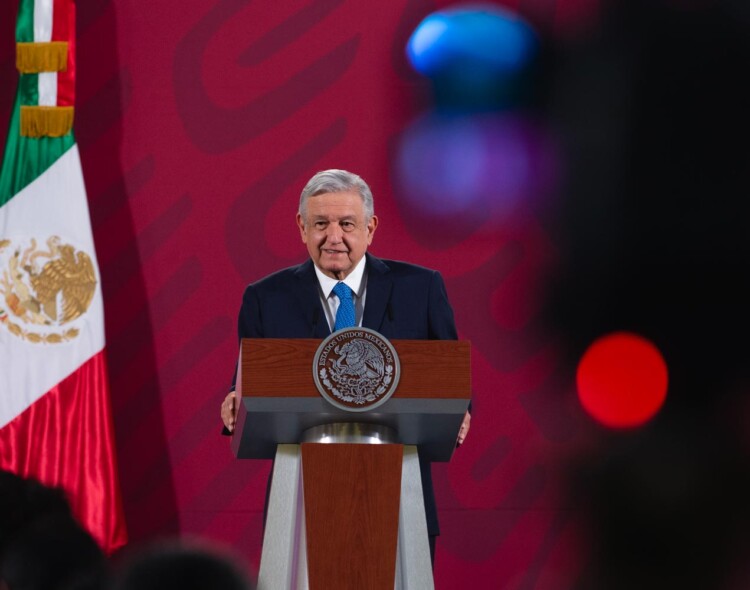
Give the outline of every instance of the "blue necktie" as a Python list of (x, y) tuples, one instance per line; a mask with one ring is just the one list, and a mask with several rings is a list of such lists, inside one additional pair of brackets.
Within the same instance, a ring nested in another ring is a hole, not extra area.
[(336, 315), (334, 331), (355, 326), (355, 314), (353, 300), (353, 292), (346, 284), (340, 282), (334, 287), (333, 291), (339, 299), (339, 306)]

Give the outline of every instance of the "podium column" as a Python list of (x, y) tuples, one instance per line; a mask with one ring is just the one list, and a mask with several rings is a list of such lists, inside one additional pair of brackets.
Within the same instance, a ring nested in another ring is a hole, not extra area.
[(300, 445), (279, 445), (274, 470), (258, 584), (259, 590), (338, 590), (360, 589), (365, 590), (413, 590), (434, 588), (433, 583), (418, 461), (416, 447), (394, 444), (395, 433), (379, 425), (348, 423), (316, 427), (305, 433), (304, 442)]

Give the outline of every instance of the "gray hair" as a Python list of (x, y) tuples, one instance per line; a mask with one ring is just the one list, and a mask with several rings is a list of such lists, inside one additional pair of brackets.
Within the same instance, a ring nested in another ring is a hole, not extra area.
[(299, 206), (299, 213), (305, 219), (307, 200), (311, 197), (327, 193), (355, 192), (362, 198), (365, 214), (365, 219), (369, 221), (374, 214), (374, 202), (372, 193), (366, 182), (358, 175), (345, 170), (335, 169), (330, 169), (317, 172), (308, 182), (302, 191)]

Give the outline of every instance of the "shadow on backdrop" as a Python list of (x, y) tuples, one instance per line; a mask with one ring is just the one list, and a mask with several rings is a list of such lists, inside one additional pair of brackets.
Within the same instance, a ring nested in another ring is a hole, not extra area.
[[(120, 153), (124, 118), (132, 93), (129, 71), (119, 63), (115, 3), (110, 0), (77, 0), (78, 62), (76, 133), (88, 192), (91, 220), (102, 277), (108, 357), (121, 486), (130, 542), (177, 531), (176, 503), (163, 418), (154, 346), (154, 328), (149, 297), (146, 289), (142, 267), (153, 249), (154, 236), (136, 231), (129, 201), (136, 197), (153, 175), (154, 163), (147, 157), (125, 171)], [(147, 420), (149, 428), (142, 428)]]

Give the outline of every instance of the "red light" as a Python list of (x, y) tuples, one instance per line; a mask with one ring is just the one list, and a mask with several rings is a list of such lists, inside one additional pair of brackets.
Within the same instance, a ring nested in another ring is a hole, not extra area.
[(640, 426), (653, 417), (663, 405), (666, 397), (668, 382), (667, 366), (658, 348), (648, 340), (636, 334), (625, 332), (618, 332), (598, 338), (587, 350), (579, 362), (577, 373), (578, 397), (585, 410), (596, 420), (608, 427), (621, 428)]

